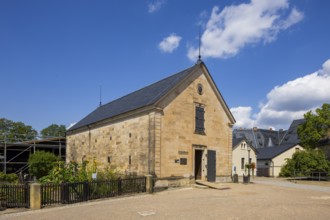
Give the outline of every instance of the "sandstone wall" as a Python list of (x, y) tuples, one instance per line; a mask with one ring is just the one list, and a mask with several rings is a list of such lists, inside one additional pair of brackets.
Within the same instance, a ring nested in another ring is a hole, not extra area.
[[(216, 150), (216, 176), (231, 176), (231, 154), (232, 130), (229, 125), (230, 121), (205, 75), (200, 73), (196, 73), (196, 77), (190, 82), (185, 82), (190, 85), (181, 92), (179, 87), (175, 93), (176, 97), (167, 97), (171, 101), (163, 110), (164, 114), (161, 120), (161, 148), (160, 152), (161, 164), (161, 171), (156, 173), (159, 177), (178, 176), (194, 176), (194, 149), (198, 148), (206, 150)], [(200, 105), (204, 106), (205, 114), (205, 135), (195, 134), (195, 109), (196, 105)], [(198, 84), (202, 84), (203, 88), (203, 94), (199, 95), (197, 91)], [(187, 165), (181, 165), (178, 161), (181, 158), (187, 158)], [(206, 174), (206, 162), (204, 162), (204, 177)]]
[[(149, 136), (149, 120), (150, 116), (148, 114), (114, 123), (102, 127), (96, 128), (76, 134), (70, 135), (67, 138), (67, 161), (74, 160), (80, 163), (85, 154), (87, 160), (92, 161), (95, 156), (97, 162), (101, 167), (108, 164), (108, 157), (110, 157), (110, 164), (115, 166), (123, 172), (135, 172), (142, 175), (148, 173), (148, 158)], [(131, 159), (131, 164), (129, 164), (129, 156)]]

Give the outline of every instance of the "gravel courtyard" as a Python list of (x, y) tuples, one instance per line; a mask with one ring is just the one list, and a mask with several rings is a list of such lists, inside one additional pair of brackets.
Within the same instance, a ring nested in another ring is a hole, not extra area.
[(299, 184), (295, 187), (294, 183), (284, 183), (280, 181), (265, 180), (261, 179), (252, 184), (247, 185), (230, 183), (226, 185), (231, 189), (224, 190), (189, 188), (174, 189), (152, 194), (141, 194), (133, 196), (120, 198), (115, 198), (66, 206), (47, 208), (41, 210), (20, 212), (8, 214), (0, 214), (0, 219), (21, 220), (36, 220), (40, 219), (55, 220), (83, 220), (91, 219), (95, 220), (116, 219), (224, 219), (322, 219), (330, 219), (330, 187), (312, 187)]

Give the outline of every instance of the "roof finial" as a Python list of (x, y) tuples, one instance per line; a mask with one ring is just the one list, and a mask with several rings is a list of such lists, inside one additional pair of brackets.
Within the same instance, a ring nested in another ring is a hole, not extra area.
[(199, 49), (198, 58), (197, 62), (198, 64), (202, 62), (201, 57), (201, 28), (199, 28)]
[(99, 106), (102, 106), (102, 86), (101, 85), (99, 86), (100, 92), (99, 97), (100, 95), (99, 99), (100, 98)]

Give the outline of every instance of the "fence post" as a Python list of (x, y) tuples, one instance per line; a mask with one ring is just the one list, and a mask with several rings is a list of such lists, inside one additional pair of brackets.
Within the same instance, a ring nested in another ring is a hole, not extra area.
[(61, 199), (61, 203), (64, 204), (68, 204), (69, 202), (69, 197), (70, 197), (68, 188), (69, 188), (67, 183), (61, 183), (60, 185)]
[(120, 177), (118, 179), (118, 195), (121, 195), (122, 193), (122, 181)]
[(88, 201), (89, 199), (89, 182), (87, 181), (85, 181), (83, 185), (84, 187), (84, 191), (83, 189), (84, 193), (84, 201)]
[(27, 183), (25, 183), (24, 186), (25, 196), (24, 194), (25, 198), (25, 201), (24, 201), (26, 205), (25, 204), (25, 208), (29, 208), (30, 196), (29, 184)]
[(151, 175), (146, 175), (146, 192), (151, 193), (153, 193), (153, 176)]
[(41, 209), (41, 185), (37, 183), (34, 183), (30, 185), (30, 208), (33, 209)]

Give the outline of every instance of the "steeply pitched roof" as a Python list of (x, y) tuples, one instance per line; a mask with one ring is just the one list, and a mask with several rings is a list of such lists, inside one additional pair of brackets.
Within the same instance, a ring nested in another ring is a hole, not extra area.
[(238, 138), (245, 138), (250, 142), (251, 142), (254, 147), (258, 149), (261, 148), (274, 146), (279, 144), (280, 140), (281, 140), (285, 133), (284, 131), (280, 131), (264, 129), (235, 129), (233, 132), (233, 136), (235, 139)]
[(260, 160), (272, 159), (282, 153), (297, 145), (297, 143), (295, 144), (283, 144), (279, 146), (269, 147), (262, 148), (258, 148), (258, 149), (259, 155), (258, 153), (257, 159)]
[(165, 95), (172, 89), (181, 82), (192, 73), (195, 69), (199, 67), (202, 63), (198, 63), (198, 64), (157, 82), (113, 101), (99, 107), (92, 112), (69, 129), (68, 131), (72, 131), (85, 126), (125, 113), (148, 106), (155, 104), (159, 100)]
[(281, 144), (289, 144), (300, 143), (300, 140), (298, 136), (297, 129), (298, 131), (298, 126), (304, 123), (305, 121), (305, 119), (296, 119), (298, 120), (293, 120), (289, 128), (282, 139)]
[(238, 144), (244, 140), (247, 140), (244, 138), (233, 138), (232, 143), (232, 148), (234, 149)]

